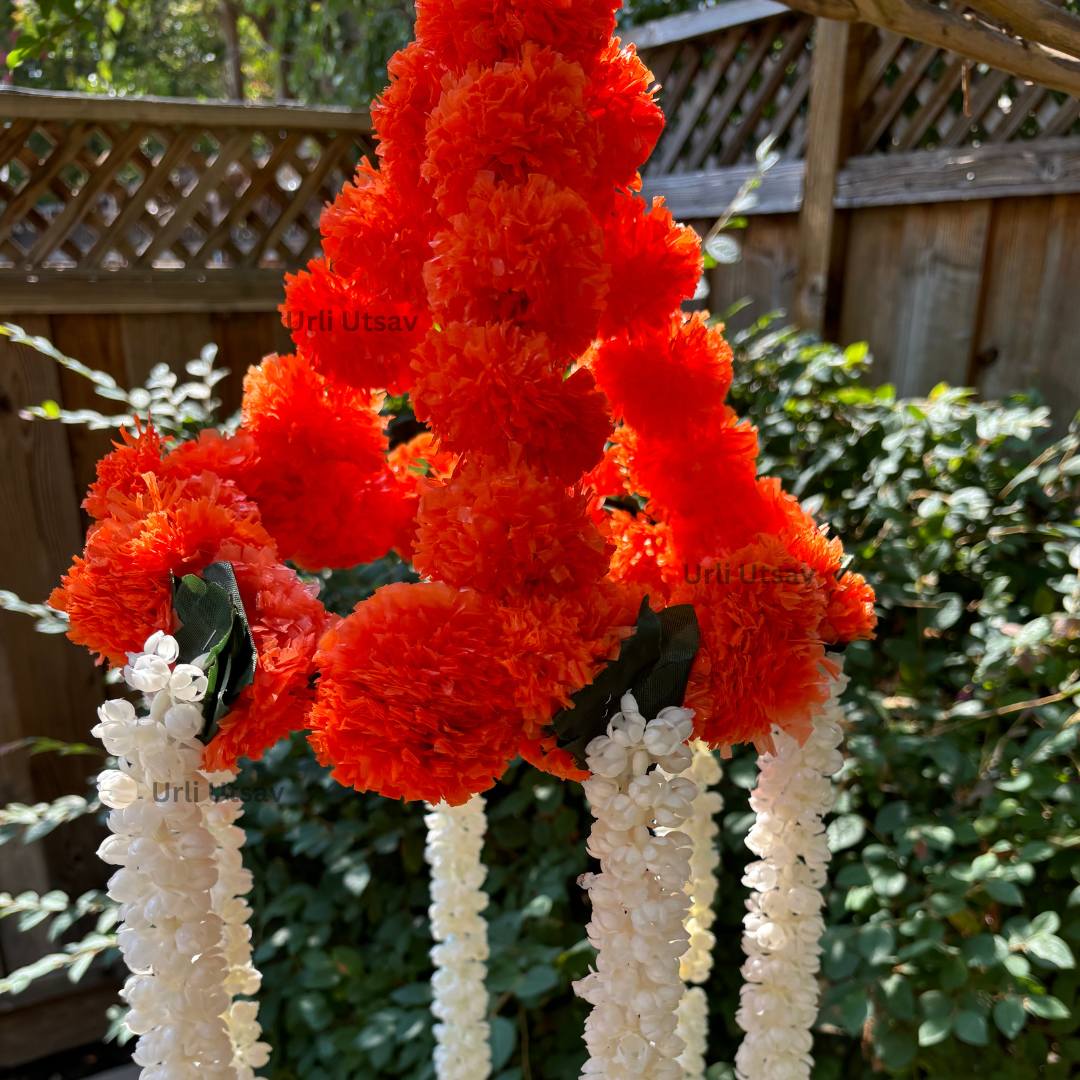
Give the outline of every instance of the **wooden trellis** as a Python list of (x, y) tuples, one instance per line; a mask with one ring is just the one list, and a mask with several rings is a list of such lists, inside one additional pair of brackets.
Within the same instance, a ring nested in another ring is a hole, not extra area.
[(0, 94), (0, 169), (0, 299), (19, 284), (59, 280), (69, 289), (102, 282), (133, 288), (133, 304), (153, 281), (194, 287), (211, 284), (221, 302), (245, 306), (269, 288), (280, 289), (281, 270), (304, 264), (319, 248), (318, 220), (322, 208), (352, 172), (359, 157), (373, 154), (368, 116), (345, 111), (211, 105), (166, 101), (116, 101), (8, 90)]

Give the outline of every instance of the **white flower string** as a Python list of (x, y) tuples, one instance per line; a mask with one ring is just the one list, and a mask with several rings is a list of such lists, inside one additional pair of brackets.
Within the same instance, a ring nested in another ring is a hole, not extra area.
[(829, 856), (823, 819), (832, 807), (834, 795), (831, 777), (841, 768), (842, 711), (838, 701), (847, 681), (842, 675), (831, 683), (829, 700), (816, 714), (812, 733), (804, 745), (779, 730), (774, 733), (776, 752), (759, 758), (759, 780), (749, 802), (757, 817), (745, 843), (761, 860), (748, 865), (743, 881), (752, 890), (744, 923), (743, 947), (747, 958), (742, 969), (744, 981), (736, 1020), (746, 1034), (735, 1057), (739, 1080), (809, 1080), (813, 1063), (811, 1030), (818, 1011), (818, 977), (824, 920), (821, 913)]
[[(223, 945), (227, 969), (226, 988), (231, 998), (256, 995), (261, 985), (261, 975), (253, 965), (250, 927), (251, 909), (244, 897), (253, 887), (251, 872), (243, 867), (240, 851), (245, 839), (244, 830), (236, 824), (243, 812), (241, 800), (232, 798), (214, 800), (204, 805), (206, 824), (216, 842), (215, 859), (219, 879), (211, 891), (212, 909), (223, 921)], [(256, 1070), (268, 1064), (270, 1047), (260, 1040), (261, 1028), (257, 1020), (258, 1004), (249, 1000), (233, 1000), (225, 1017), (234, 1052), (233, 1064), (239, 1080), (250, 1080)], [(236, 773), (208, 774), (209, 781), (215, 785), (234, 782)]]
[(120, 867), (109, 880), (108, 893), (120, 906), (119, 945), (130, 972), (122, 994), (130, 1006), (126, 1024), (139, 1037), (132, 1057), (145, 1080), (245, 1080), (267, 1059), (268, 1048), (259, 1042), (253, 1003), (230, 1001), (233, 993), (248, 992), (258, 979), (235, 973), (251, 961), (240, 958), (242, 931), (234, 932), (241, 909), (229, 901), (251, 884), (238, 864), (242, 836), (215, 830), (232, 811), (218, 812), (211, 800), (210, 781), (201, 770), (203, 716), (198, 704), (207, 692), (207, 678), (199, 666), (176, 663), (179, 647), (174, 639), (160, 632), (149, 637), (142, 654), (131, 654), (123, 673), (129, 686), (145, 695), (148, 714), (140, 716), (128, 700), (110, 700), (101, 707), (94, 733), (118, 760), (118, 768), (103, 771), (98, 783), (101, 800), (109, 809), (109, 835), (97, 852), (105, 862)]
[(681, 1080), (683, 1043), (676, 1032), (677, 1010), (684, 991), (678, 965), (690, 939), (684, 924), (689, 905), (685, 887), (690, 875), (690, 840), (679, 829), (690, 814), (698, 787), (683, 773), (692, 761), (687, 742), (692, 733), (692, 711), (667, 707), (651, 722), (640, 715), (634, 697), (627, 693), (604, 735), (591, 740), (585, 752), (592, 776), (583, 784), (594, 820), (588, 843), (589, 853), (600, 862), (600, 872), (583, 874), (579, 882), (589, 893), (593, 909), (587, 936), (597, 951), (596, 969), (575, 984), (575, 992), (593, 1006), (584, 1028), (589, 1057), (580, 1076), (619, 1080)]
[(689, 947), (680, 962), (680, 976), (687, 985), (679, 1006), (677, 1031), (686, 1046), (679, 1060), (686, 1080), (703, 1080), (705, 1075), (708, 1028), (708, 1002), (701, 984), (708, 982), (713, 966), (713, 952), (716, 940), (711, 928), (715, 920), (714, 903), (718, 888), (717, 871), (720, 861), (717, 839), (719, 828), (717, 817), (723, 808), (723, 798), (715, 788), (722, 776), (721, 767), (715, 755), (704, 742), (696, 740), (692, 743), (692, 762), (683, 775), (697, 784), (698, 792), (693, 801), (690, 815), (683, 829), (691, 842), (690, 877), (687, 888), (690, 899), (690, 907), (685, 923), (689, 938)]
[(434, 1063), (438, 1080), (485, 1080), (491, 1073), (490, 1029), (487, 1019), (488, 997), (485, 985), (488, 955), (487, 925), (482, 914), (489, 900), (482, 887), (486, 872), (481, 858), (486, 822), (483, 796), (475, 795), (462, 805), (453, 807), (443, 803), (433, 806), (425, 817), (427, 832), (425, 857), (431, 868), (431, 902), (429, 913), (435, 945), (431, 952), (435, 967), (432, 982), (436, 1045)]

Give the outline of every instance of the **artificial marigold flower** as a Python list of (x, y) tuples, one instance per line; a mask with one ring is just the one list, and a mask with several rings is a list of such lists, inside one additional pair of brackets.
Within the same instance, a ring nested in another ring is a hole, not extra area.
[(595, 588), (557, 597), (532, 596), (517, 598), (499, 607), (503, 661), (513, 680), (513, 704), (524, 724), (525, 736), (531, 740), (546, 737), (545, 730), (555, 712), (572, 706), (572, 694), (591, 683), (609, 660), (617, 659), (622, 640), (633, 633), (641, 603), (641, 590), (604, 581)]
[(245, 476), (256, 454), (255, 444), (249, 435), (243, 432), (225, 435), (213, 429), (203, 429), (196, 438), (179, 443), (167, 452), (157, 472), (168, 480), (177, 481), (209, 474), (243, 489)]
[(463, 463), (445, 486), (430, 485), (421, 498), (414, 562), (420, 573), (462, 588), (476, 588), (493, 597), (563, 595), (596, 585), (607, 569), (608, 553), (601, 536), (588, 518), (586, 497), (526, 466), (501, 467), (483, 458), (471, 458)]
[(204, 765), (208, 771), (235, 771), (240, 758), (258, 760), (266, 750), (293, 731), (303, 729), (314, 697), (314, 659), (319, 640), (338, 619), (327, 612), (317, 597), (317, 586), (303, 583), (290, 568), (271, 562), (232, 564), (257, 654), (257, 666), (252, 684), (244, 689), (225, 715), (204, 754)]
[(264, 525), (275, 539), (281, 555), (306, 569), (345, 568), (383, 557), (395, 543), (405, 520), (413, 515), (404, 502), (406, 494), (387, 467), (382, 422), (371, 396), (324, 378), (301, 356), (268, 357), (260, 366), (251, 368), (245, 378), (241, 429), (253, 442), (256, 452), (243, 475), (243, 487), (257, 500)]
[(525, 43), (532, 42), (554, 48), (569, 58), (588, 64), (600, 53), (613, 32), (619, 0), (417, 0), (416, 39), (450, 66), (463, 67), (473, 61), (487, 66), (501, 59), (514, 57)]
[(827, 698), (825, 649), (818, 630), (825, 612), (825, 599), (814, 571), (791, 557), (775, 537), (767, 536), (725, 558), (705, 560), (692, 577), (675, 589), (674, 602), (694, 604), (701, 632), (701, 646), (687, 696), (686, 706), (696, 710), (695, 734), (714, 747), (726, 747), (752, 741), (760, 752), (772, 752), (772, 729), (775, 724), (802, 742), (811, 732), (813, 709)]
[(408, 303), (420, 311), (427, 303), (422, 274), (423, 265), (429, 254), (427, 230), (421, 216), (401, 199), (398, 186), (362, 160), (352, 182), (346, 183), (334, 201), (324, 208), (320, 221), (323, 252), (335, 275), (348, 280), (367, 294), (382, 301)]
[(878, 618), (874, 609), (876, 596), (873, 589), (861, 574), (848, 572), (840, 576), (838, 580), (830, 579), (826, 582), (827, 607), (820, 631), (823, 640), (830, 643), (872, 639)]
[(441, 96), (445, 66), (431, 51), (415, 40), (393, 55), (387, 65), (389, 85), (373, 103), (371, 109), (373, 128), (378, 141), (376, 151), (380, 161), (380, 173), (385, 173), (390, 184), (398, 190), (405, 204), (414, 207), (418, 216), (426, 215), (430, 198), (429, 187), (419, 174), (426, 153), (425, 135), (428, 118)]
[(513, 690), (509, 676), (500, 660), (499, 625), (492, 608), (471, 590), (459, 590), (440, 582), (385, 585), (322, 639), (316, 664), (320, 672), (315, 705), (310, 715), (312, 744), (321, 763), (333, 766), (333, 777), (342, 784), (396, 798), (458, 804), (493, 785), (516, 752), (521, 726), (508, 704)]
[(704, 314), (696, 313), (685, 319), (677, 313), (660, 327), (610, 339), (595, 348), (588, 360), (616, 415), (624, 419), (644, 437), (659, 438), (677, 446), (690, 428), (707, 428), (722, 411), (732, 378), (731, 351), (719, 327), (710, 327)]
[(673, 588), (683, 579), (683, 568), (676, 557), (670, 524), (652, 521), (644, 514), (633, 514), (621, 509), (615, 509), (610, 512), (604, 533), (613, 545), (609, 576), (615, 582), (635, 582), (648, 590), (649, 595), (659, 603), (669, 597)]
[(432, 330), (413, 358), (414, 383), (411, 398), (418, 419), (427, 422), (440, 438), (463, 453), (480, 453), (504, 465), (517, 458), (567, 484), (598, 463), (612, 425), (605, 396), (596, 390), (592, 373), (581, 368), (565, 379), (555, 351), (545, 335), (522, 331), (512, 324), (476, 325), (454, 323), (440, 330)]
[(606, 44), (596, 63), (590, 70), (589, 110), (597, 118), (597, 156), (599, 162), (596, 179), (599, 190), (609, 191), (614, 187), (636, 188), (640, 182), (636, 172), (652, 153), (664, 127), (664, 114), (655, 96), (658, 88), (652, 73), (637, 55), (634, 45), (623, 47), (617, 38)]
[(99, 460), (96, 467), (96, 480), (89, 488), (82, 506), (92, 518), (100, 520), (110, 515), (110, 505), (118, 498), (129, 499), (146, 491), (145, 474), (151, 473), (156, 475), (160, 470), (163, 448), (161, 437), (152, 425), (137, 424), (135, 434), (123, 428), (119, 431), (120, 441), (113, 443), (114, 449)]
[(580, 65), (566, 61), (559, 53), (526, 43), (519, 59), (483, 69), (474, 65), (447, 85), (427, 124), (426, 135), (427, 157), (421, 171), (431, 186), (441, 214), (448, 217), (468, 209), (468, 195), (479, 173), (489, 173), (497, 182), (522, 184), (532, 172), (543, 174), (559, 185), (576, 190), (587, 199), (595, 166), (596, 130), (585, 104), (586, 76)]
[(77, 558), (48, 603), (69, 615), (69, 637), (114, 665), (123, 665), (127, 653), (140, 651), (145, 640), (158, 629), (173, 629), (172, 595), (173, 578), (199, 572), (214, 561), (251, 561), (274, 555), (274, 545), (253, 509), (242, 513), (221, 480), (196, 497), (185, 492), (185, 481), (162, 481), (149, 477), (147, 493), (129, 501), (123, 513), (115, 513), (90, 529), (83, 556)]
[(526, 330), (545, 333), (568, 362), (594, 338), (605, 300), (609, 272), (603, 257), (603, 236), (592, 214), (578, 195), (540, 175), (532, 174), (524, 184), (499, 184), (488, 174), (483, 174), (472, 189), (468, 211), (452, 217), (448, 227), (432, 240), (433, 257), (424, 268), (429, 300), (439, 322), (514, 323)]
[(283, 324), (289, 329), (298, 352), (314, 364), (323, 375), (361, 390), (386, 389), (397, 392), (407, 388), (409, 354), (424, 336), (430, 321), (424, 311), (413, 303), (380, 299), (333, 272), (324, 259), (315, 259), (297, 274), (286, 274), (285, 301), (280, 307)]
[[(672, 315), (684, 301), (693, 297), (703, 266), (700, 241), (693, 229), (677, 224), (661, 198), (655, 198), (650, 206), (645, 200), (625, 192), (618, 192), (607, 215), (603, 219), (607, 259), (613, 271), (601, 333), (605, 336), (639, 333), (647, 328), (666, 329), (675, 325)], [(729, 386), (731, 351), (724, 341), (719, 327), (709, 342), (717, 358), (726, 356)]]
[(779, 515), (759, 493), (755, 476), (757, 451), (756, 432), (749, 423), (740, 419), (725, 405), (717, 413), (713, 427), (694, 432), (695, 453), (687, 453), (685, 441), (638, 433), (630, 466), (633, 490), (650, 497), (650, 515), (670, 521), (676, 548), (682, 560), (693, 562), (740, 548), (753, 540), (759, 533), (778, 531)]

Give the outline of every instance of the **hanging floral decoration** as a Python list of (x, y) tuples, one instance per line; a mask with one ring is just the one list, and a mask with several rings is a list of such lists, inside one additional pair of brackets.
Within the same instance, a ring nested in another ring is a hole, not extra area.
[[(390, 86), (372, 108), (379, 162), (364, 162), (322, 216), (323, 255), (286, 280), (282, 317), (297, 352), (267, 359), (246, 376), (240, 428), (176, 444), (145, 423), (103, 459), (84, 506), (93, 520), (85, 547), (50, 600), (69, 617), (71, 638), (117, 666), (159, 629), (178, 636), (181, 665), (200, 661), (208, 686), (189, 750), (209, 772), (231, 771), (292, 731), (307, 729), (313, 751), (343, 785), (454, 808), (493, 786), (516, 755), (559, 777), (593, 782), (618, 702), (631, 694), (638, 719), (681, 709), (675, 730), (725, 754), (742, 742), (777, 760), (788, 746), (810, 746), (840, 667), (826, 652), (873, 633), (873, 590), (844, 566), (844, 551), (775, 480), (758, 476), (757, 434), (728, 404), (733, 358), (720, 326), (681, 310), (702, 275), (700, 242), (660, 201), (643, 198), (640, 172), (664, 126), (652, 76), (633, 49), (612, 36), (617, 0), (417, 0), (416, 40), (389, 61)], [(348, 567), (394, 550), (413, 563), (422, 581), (384, 586), (343, 620), (330, 616), (297, 571)], [(384, 393), (407, 394), (425, 433), (390, 451), (380, 415)], [(659, 984), (682, 997), (673, 942), (698, 941), (688, 967), (698, 971), (708, 922), (702, 897), (692, 923), (669, 940)], [(677, 1038), (664, 1024), (639, 1033), (642, 1060), (675, 1060)], [(625, 781), (650, 789), (661, 780), (644, 758), (634, 757)], [(223, 833), (222, 881), (235, 875), (235, 833)], [(668, 827), (645, 799), (646, 831)], [(611, 962), (601, 949), (597, 971), (602, 983)], [(231, 967), (246, 969), (237, 944)]]

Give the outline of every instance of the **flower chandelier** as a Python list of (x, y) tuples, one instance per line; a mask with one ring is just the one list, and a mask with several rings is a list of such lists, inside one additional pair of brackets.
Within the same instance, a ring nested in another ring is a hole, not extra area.
[[(662, 203), (642, 198), (639, 171), (664, 127), (651, 72), (614, 36), (615, 0), (419, 0), (415, 41), (389, 61), (390, 85), (372, 109), (379, 163), (365, 162), (322, 216), (323, 256), (287, 279), (282, 313), (297, 353), (270, 357), (246, 375), (240, 428), (174, 443), (143, 424), (102, 460), (84, 505), (93, 520), (84, 549), (50, 600), (70, 618), (70, 634), (148, 695), (146, 718), (118, 701), (104, 705), (99, 732), (120, 766), (101, 779), (115, 834), (101, 854), (121, 867), (109, 888), (125, 909), (129, 989), (146, 1077), (177, 1060), (214, 1075), (249, 1075), (266, 1060), (251, 1002), (231, 1000), (254, 991), (235, 810), (177, 802), (167, 821), (151, 812), (146, 786), (160, 778), (227, 776), (292, 731), (306, 730), (314, 753), (342, 785), (428, 804), (439, 1077), (484, 1077), (489, 1063), (483, 987), (482, 798), (517, 756), (562, 779), (583, 781), (595, 821), (589, 844), (601, 870), (586, 877), (597, 966), (577, 987), (591, 1005), (584, 1076), (703, 1076), (708, 1005), (700, 987), (710, 973), (717, 769), (712, 752), (751, 742), (764, 760), (749, 843), (762, 860), (750, 869), (739, 1074), (748, 1080), (781, 1076), (807, 1076), (825, 856), (820, 828), (837, 762), (839, 659), (826, 652), (873, 633), (873, 592), (795, 498), (757, 471), (757, 433), (727, 404), (733, 358), (720, 326), (682, 310), (703, 272), (699, 240)], [(344, 619), (329, 614), (300, 572), (350, 567), (394, 550), (415, 566), (421, 581), (383, 586)], [(379, 412), (386, 394), (406, 394), (426, 432), (390, 451)], [(182, 1029), (170, 1014), (180, 976), (207, 986), (201, 1014)], [(206, 863), (206, 873), (184, 883), (169, 875), (168, 845)], [(188, 946), (179, 959), (151, 946), (183, 924)], [(792, 994), (799, 1004), (783, 1016), (785, 1050), (773, 1026)]]

